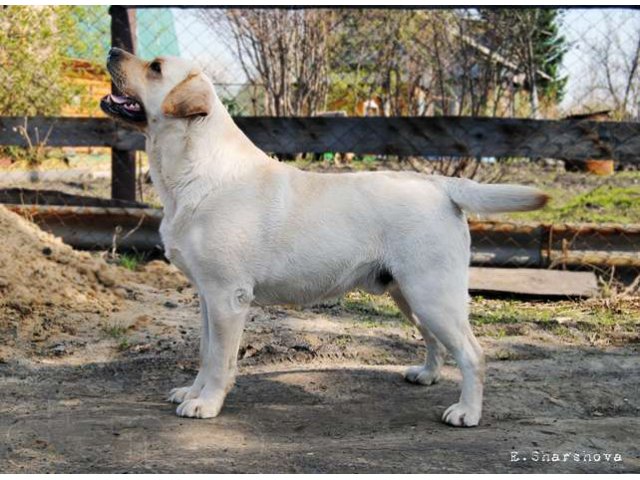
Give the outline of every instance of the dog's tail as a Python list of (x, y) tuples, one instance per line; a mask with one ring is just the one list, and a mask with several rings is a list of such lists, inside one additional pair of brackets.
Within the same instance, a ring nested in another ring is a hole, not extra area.
[(456, 178), (442, 178), (442, 185), (452, 201), (463, 210), (475, 213), (491, 213), (525, 211), (540, 209), (548, 202), (549, 196), (540, 190), (532, 187), (504, 184), (481, 184), (471, 180)]

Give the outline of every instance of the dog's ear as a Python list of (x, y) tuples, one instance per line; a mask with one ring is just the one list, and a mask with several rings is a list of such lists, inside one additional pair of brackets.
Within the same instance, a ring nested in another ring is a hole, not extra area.
[(184, 118), (198, 116), (206, 116), (211, 113), (213, 93), (211, 87), (204, 78), (202, 73), (198, 73), (189, 76), (173, 88), (165, 98), (162, 104), (162, 111), (164, 115), (176, 118)]

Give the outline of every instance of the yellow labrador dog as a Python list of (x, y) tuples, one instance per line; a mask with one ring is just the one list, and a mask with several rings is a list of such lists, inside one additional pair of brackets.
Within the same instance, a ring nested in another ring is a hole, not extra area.
[(461, 398), (444, 412), (442, 421), (455, 426), (476, 426), (481, 418), (484, 370), (483, 355), (468, 322), (468, 267), (470, 260), (470, 238), (464, 211), (485, 213), (532, 210), (544, 206), (548, 196), (533, 188), (507, 185), (482, 185), (469, 180), (427, 176), (414, 173), (379, 172), (332, 174), (307, 173), (269, 157), (252, 143), (235, 124), (218, 97), (210, 81), (194, 63), (166, 56), (148, 62), (115, 47), (108, 55), (108, 70), (123, 96), (107, 95), (100, 104), (105, 112), (144, 131), (152, 178), (164, 207), (164, 218), (160, 230), (167, 257), (186, 274), (198, 291), (202, 309), (201, 367), (192, 385), (172, 390), (168, 399), (178, 404), (177, 415), (202, 418), (217, 417), (234, 380), (237, 355), (245, 321), (251, 304), (310, 304), (358, 288), (377, 294), (389, 292), (402, 312), (419, 328), (428, 349), (425, 364), (409, 368), (404, 375), (409, 382), (428, 385), (438, 381), (446, 350), (451, 352), (463, 374)]

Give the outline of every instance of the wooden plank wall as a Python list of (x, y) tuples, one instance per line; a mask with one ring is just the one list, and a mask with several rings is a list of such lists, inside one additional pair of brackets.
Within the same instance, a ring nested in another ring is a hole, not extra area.
[[(611, 159), (621, 162), (637, 163), (640, 159), (640, 123), (604, 122), (577, 120), (540, 120), (469, 117), (378, 117), (356, 118), (296, 117), (236, 117), (237, 124), (263, 150), (280, 154), (297, 153), (351, 152), (365, 154), (378, 154), (436, 156), (544, 157), (574, 160), (597, 159)], [(51, 128), (48, 146), (106, 146), (121, 150), (144, 150), (144, 136), (140, 133), (119, 126), (110, 119), (92, 118), (34, 117), (27, 119), (27, 133), (36, 139), (36, 129), (42, 139)], [(18, 128), (25, 125), (25, 117), (0, 117), (0, 145), (28, 145)]]

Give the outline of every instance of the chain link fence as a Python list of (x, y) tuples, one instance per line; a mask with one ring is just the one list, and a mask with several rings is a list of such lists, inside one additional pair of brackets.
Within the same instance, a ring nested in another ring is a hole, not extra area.
[[(554, 119), (606, 110), (614, 119), (637, 119), (640, 100), (640, 77), (637, 66), (640, 47), (640, 10), (631, 8), (505, 9), (291, 9), (143, 8), (135, 10), (133, 32), (137, 54), (145, 58), (171, 54), (194, 60), (210, 75), (220, 95), (234, 115), (304, 116), (340, 112), (349, 115), (474, 115)], [(102, 116), (97, 104), (100, 96), (110, 90), (110, 82), (103, 63), (111, 43), (110, 20), (107, 6), (5, 6), (0, 9), (1, 40), (0, 107), (3, 115), (55, 115)]]
[[(558, 119), (571, 115), (607, 111), (610, 119), (638, 119), (640, 77), (636, 68), (640, 45), (640, 11), (635, 9), (569, 9), (270, 9), (192, 9), (186, 10), (146, 9), (138, 12), (158, 26), (169, 22), (172, 14), (174, 30), (160, 29), (138, 38), (139, 52), (151, 56), (169, 53), (195, 59), (209, 72), (222, 97), (237, 115), (315, 115), (338, 111), (348, 115), (475, 115)], [(167, 48), (174, 31), (178, 40), (172, 49)], [(259, 43), (266, 49), (252, 48)]]
[[(195, 60), (211, 78), (221, 99), (234, 116), (300, 117), (427, 117), (449, 116), (519, 118), (558, 120), (566, 118), (635, 122), (640, 114), (640, 10), (633, 8), (505, 9), (382, 9), (313, 9), (138, 8), (128, 10), (135, 52), (146, 59), (169, 54)], [(89, 200), (110, 198), (117, 177), (113, 176), (111, 149), (98, 142), (85, 146), (48, 148), (55, 131), (30, 129), (27, 123), (13, 128), (29, 147), (0, 146), (0, 200), (85, 248), (153, 247), (159, 242), (154, 234), (160, 216), (144, 206), (160, 207), (148, 177), (146, 154), (137, 151), (127, 170), (135, 173), (135, 202)], [(0, 116), (5, 117), (49, 116), (95, 118), (97, 131), (102, 127), (99, 99), (112, 90), (104, 64), (112, 40), (112, 20), (107, 6), (0, 6)], [(626, 268), (640, 268), (639, 238), (634, 226), (566, 230), (561, 235), (546, 222), (544, 226), (472, 226), (475, 265), (574, 267), (578, 265)], [(282, 156), (306, 168), (338, 170), (377, 169), (409, 169), (495, 181), (505, 179), (502, 164), (513, 164), (513, 159), (476, 155), (458, 158), (434, 156), (372, 155), (330, 151), (307, 155), (302, 151)], [(621, 185), (633, 200), (638, 179), (628, 172)], [(518, 179), (522, 183), (536, 183), (540, 168)], [(547, 159), (543, 171), (560, 172), (561, 164)], [(537, 159), (532, 156), (519, 163), (523, 172)], [(610, 217), (605, 222), (637, 223)], [(563, 189), (563, 184), (545, 183), (551, 189)]]

